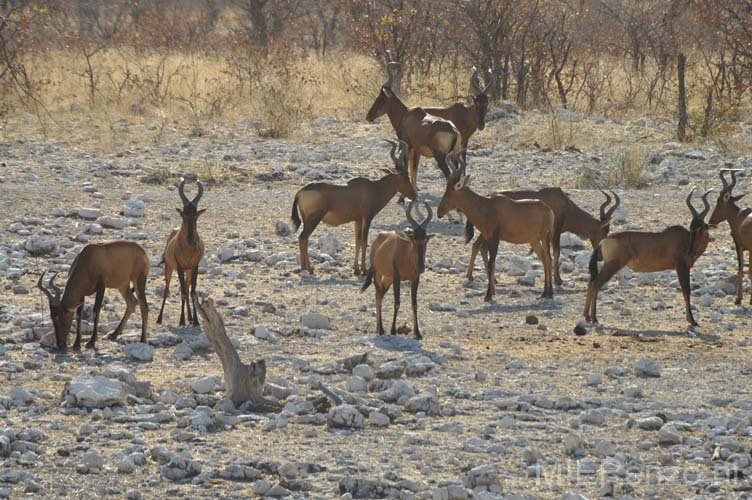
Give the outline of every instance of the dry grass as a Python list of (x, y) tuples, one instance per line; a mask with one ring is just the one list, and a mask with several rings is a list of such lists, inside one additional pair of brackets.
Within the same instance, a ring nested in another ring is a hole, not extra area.
[(625, 145), (619, 149), (615, 162), (605, 168), (599, 168), (600, 165), (586, 165), (581, 168), (576, 183), (576, 187), (582, 189), (600, 189), (604, 188), (641, 189), (646, 187), (648, 183), (644, 170), (650, 156), (647, 148), (643, 146)]

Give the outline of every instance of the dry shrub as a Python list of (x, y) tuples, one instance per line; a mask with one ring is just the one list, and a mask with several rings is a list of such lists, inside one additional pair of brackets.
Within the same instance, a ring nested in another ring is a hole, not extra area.
[(580, 168), (575, 187), (582, 189), (596, 189), (609, 188), (640, 189), (646, 187), (648, 183), (644, 170), (649, 158), (648, 150), (639, 146), (624, 146), (619, 152), (615, 164), (605, 169), (600, 169), (595, 165), (586, 165)]

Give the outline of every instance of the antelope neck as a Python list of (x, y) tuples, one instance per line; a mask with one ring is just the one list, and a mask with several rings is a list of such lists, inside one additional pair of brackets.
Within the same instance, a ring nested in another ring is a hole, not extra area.
[(375, 182), (374, 181), (375, 193), (374, 199), (375, 203), (375, 208), (379, 211), (393, 198), (397, 191), (397, 185), (399, 181), (398, 177), (393, 174), (388, 174)]
[(454, 193), (457, 198), (456, 208), (463, 212), (470, 222), (483, 233), (483, 228), (489, 226), (481, 213), (483, 204), (490, 202), (487, 198), (476, 193), (467, 187), (466, 187)]
[(407, 108), (396, 95), (397, 94), (392, 93), (392, 97), (387, 99), (386, 106), (386, 113), (395, 131), (400, 131), (402, 126), (401, 123), (407, 110)]

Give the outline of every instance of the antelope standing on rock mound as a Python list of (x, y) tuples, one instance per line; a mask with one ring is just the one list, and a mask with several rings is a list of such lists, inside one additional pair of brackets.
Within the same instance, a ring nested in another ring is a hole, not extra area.
[[(689, 231), (682, 226), (671, 226), (661, 232), (631, 231), (623, 231), (612, 233), (600, 242), (599, 246), (592, 254), (589, 265), (591, 279), (587, 291), (584, 312), (585, 321), (597, 323), (596, 309), (598, 292), (619, 270), (626, 266), (636, 272), (654, 272), (675, 269), (684, 297), (687, 321), (694, 326), (698, 326), (692, 315), (690, 300), (690, 270), (696, 261), (704, 252), (708, 244), (710, 226), (704, 220), (710, 208), (707, 198), (712, 189), (702, 195), (704, 210), (698, 213), (691, 203), (691, 198), (695, 190), (694, 186), (685, 200), (692, 215)], [(597, 262), (601, 256), (603, 260), (603, 267), (599, 272)]]
[(418, 164), (421, 156), (434, 157), (444, 176), (448, 177), (449, 171), (444, 159), (448, 154), (456, 158), (460, 152), (462, 141), (462, 137), (456, 126), (450, 121), (430, 114), (423, 108), (408, 108), (396, 95), (392, 89), (394, 77), (393, 71), (401, 65), (395, 62), (389, 62), (387, 66), (388, 79), (382, 86), (380, 92), (366, 116), (367, 121), (372, 122), (382, 115), (387, 115), (399, 139), (404, 140), (408, 144), (407, 159), (407, 166), (413, 186), (417, 189), (417, 174)]
[(425, 256), (427, 243), (435, 235), (426, 233), (426, 228), (432, 217), (432, 210), (428, 204), (424, 203), (427, 213), (426, 217), (421, 223), (417, 223), (411, 214), (415, 201), (409, 203), (406, 211), (406, 215), (411, 227), (401, 232), (383, 232), (379, 234), (372, 244), (370, 259), (371, 266), (361, 291), (365, 291), (373, 281), (376, 298), (377, 322), (377, 331), (380, 336), (384, 333), (382, 318), (382, 299), (392, 285), (394, 289), (394, 312), (391, 330), (392, 335), (396, 335), (396, 321), (400, 303), (400, 281), (411, 281), (411, 300), (413, 316), (413, 330), (416, 339), (423, 339), (418, 326), (417, 307), (417, 298), (420, 276), (425, 270)]
[(163, 255), (165, 266), (165, 285), (163, 293), (163, 300), (157, 322), (161, 324), (166, 300), (169, 295), (169, 288), (173, 270), (177, 270), (180, 285), (181, 299), (181, 314), (179, 323), (180, 327), (185, 325), (185, 309), (187, 309), (188, 322), (198, 327), (198, 317), (195, 312), (195, 303), (192, 314), (191, 309), (192, 295), (189, 294), (188, 285), (190, 284), (191, 292), (195, 292), (198, 273), (198, 266), (204, 252), (204, 245), (197, 229), (197, 218), (207, 210), (205, 209), (198, 210), (198, 204), (203, 194), (203, 186), (201, 182), (197, 182), (198, 192), (194, 200), (188, 200), (184, 192), (185, 179), (181, 179), (178, 189), (179, 194), (183, 204), (183, 209), (176, 208), (182, 219), (181, 227), (173, 230), (169, 235)]
[(478, 130), (484, 130), (485, 126), (485, 117), (489, 100), (488, 96), (486, 92), (494, 80), (490, 69), (488, 69), (485, 79), (486, 83), (485, 87), (481, 88), (478, 77), (478, 70), (473, 66), (470, 80), (473, 93), (472, 97), (473, 103), (470, 105), (458, 102), (446, 107), (429, 107), (423, 108), (428, 114), (440, 117), (450, 121), (455, 125), (461, 135), (461, 150), (463, 159), (466, 159), (466, 152), (470, 137)]
[[(613, 215), (620, 205), (620, 198), (615, 192), (611, 191), (614, 198), (614, 205), (607, 209), (613, 199), (609, 194), (601, 190), (606, 200), (600, 207), (598, 220), (575, 204), (561, 188), (554, 188), (545, 188), (535, 191), (505, 191), (494, 193), (492, 195), (503, 195), (515, 200), (530, 199), (536, 199), (544, 202), (551, 208), (554, 214), (554, 231), (552, 241), (554, 283), (559, 287), (562, 283), (559, 268), (561, 234), (567, 232), (589, 239), (594, 250), (599, 245), (600, 241), (608, 235)], [(473, 280), (474, 263), (479, 250), (487, 267), (488, 263), (488, 250), (482, 235), (475, 239), (467, 272), (467, 279)], [(466, 233), (472, 229), (466, 228)]]
[(454, 169), (450, 158), (446, 159), (452, 171), (438, 209), (438, 216), (442, 217), (451, 210), (457, 208), (467, 216), (466, 244), (472, 239), (473, 226), (478, 227), (489, 249), (487, 272), (488, 280), (488, 288), (485, 300), (490, 302), (495, 294), (495, 262), (500, 240), (518, 244), (529, 244), (543, 264), (545, 276), (543, 298), (553, 297), (553, 287), (551, 281), (551, 255), (550, 248), (554, 227), (554, 214), (550, 207), (540, 200), (514, 200), (502, 195), (487, 197), (477, 194), (468, 187), (470, 176), (465, 173), (466, 164), (462, 160), (459, 168)]
[(43, 286), (44, 272), (40, 275), (37, 286), (48, 298), (51, 319), (53, 323), (58, 351), (67, 350), (68, 333), (72, 324), (74, 312), (76, 316), (76, 336), (73, 346), (73, 350), (80, 350), (82, 313), (85, 297), (96, 292), (94, 307), (94, 320), (91, 338), (86, 344), (86, 348), (95, 348), (99, 322), (99, 315), (103, 302), (105, 289), (117, 288), (126, 302), (126, 311), (118, 326), (107, 338), (114, 340), (118, 337), (138, 303), (141, 313), (142, 325), (141, 342), (147, 342), (148, 309), (145, 289), (150, 266), (148, 257), (143, 249), (136, 243), (125, 241), (115, 241), (102, 244), (90, 244), (83, 248), (70, 267), (68, 280), (63, 292), (54, 282), (57, 273), (52, 275), (47, 286), (53, 290), (55, 295)]
[[(737, 182), (736, 175), (740, 170), (722, 169), (719, 173), (723, 186), (718, 198), (713, 212), (710, 217), (709, 224), (718, 224), (724, 220), (728, 221), (737, 256), (738, 269), (737, 278), (737, 294), (734, 304), (741, 305), (743, 294), (743, 280), (744, 252), (749, 251), (749, 267), (748, 274), (752, 284), (752, 208), (740, 209), (736, 204), (745, 194), (733, 196), (732, 191)], [(724, 175), (728, 171), (732, 177), (729, 185)], [(752, 296), (749, 302), (752, 306)]]
[[(353, 267), (355, 275), (366, 272), (365, 257), (368, 241), (368, 234), (372, 220), (398, 192), (412, 199), (417, 197), (414, 187), (409, 178), (406, 166), (407, 145), (400, 140), (399, 155), (394, 154), (398, 144), (392, 141), (386, 141), (392, 145), (391, 154), (394, 165), (394, 169), (382, 169), (388, 174), (376, 181), (360, 177), (352, 179), (344, 186), (321, 182), (308, 184), (297, 192), (293, 201), (291, 217), (296, 231), (303, 224), (303, 230), (299, 236), (299, 245), (301, 269), (314, 273), (308, 252), (308, 238), (320, 222), (335, 226), (351, 222), (355, 222), (355, 258)], [(360, 267), (358, 263), (359, 253), (361, 258)]]

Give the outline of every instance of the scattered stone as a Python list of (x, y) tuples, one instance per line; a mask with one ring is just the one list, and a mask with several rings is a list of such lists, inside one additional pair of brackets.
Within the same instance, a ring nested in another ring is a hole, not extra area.
[(125, 387), (120, 381), (98, 376), (90, 377), (86, 376), (75, 379), (66, 385), (64, 392), (64, 399), (69, 406), (75, 406), (87, 408), (103, 408), (118, 405), (123, 405), (127, 393)]
[(327, 417), (327, 426), (335, 428), (341, 428), (362, 429), (365, 425), (365, 420), (363, 416), (354, 406), (347, 404), (343, 404), (335, 407), (330, 410)]
[(316, 312), (310, 312), (303, 315), (301, 319), (301, 322), (304, 327), (311, 329), (330, 329), (330, 321), (328, 317), (320, 313)]
[(661, 368), (658, 362), (652, 359), (648, 358), (640, 358), (634, 366), (633, 368), (636, 376), (641, 377), (660, 377), (661, 373)]
[(134, 343), (125, 344), (124, 351), (128, 359), (136, 361), (153, 361), (154, 349), (151, 345), (144, 343), (137, 342)]

